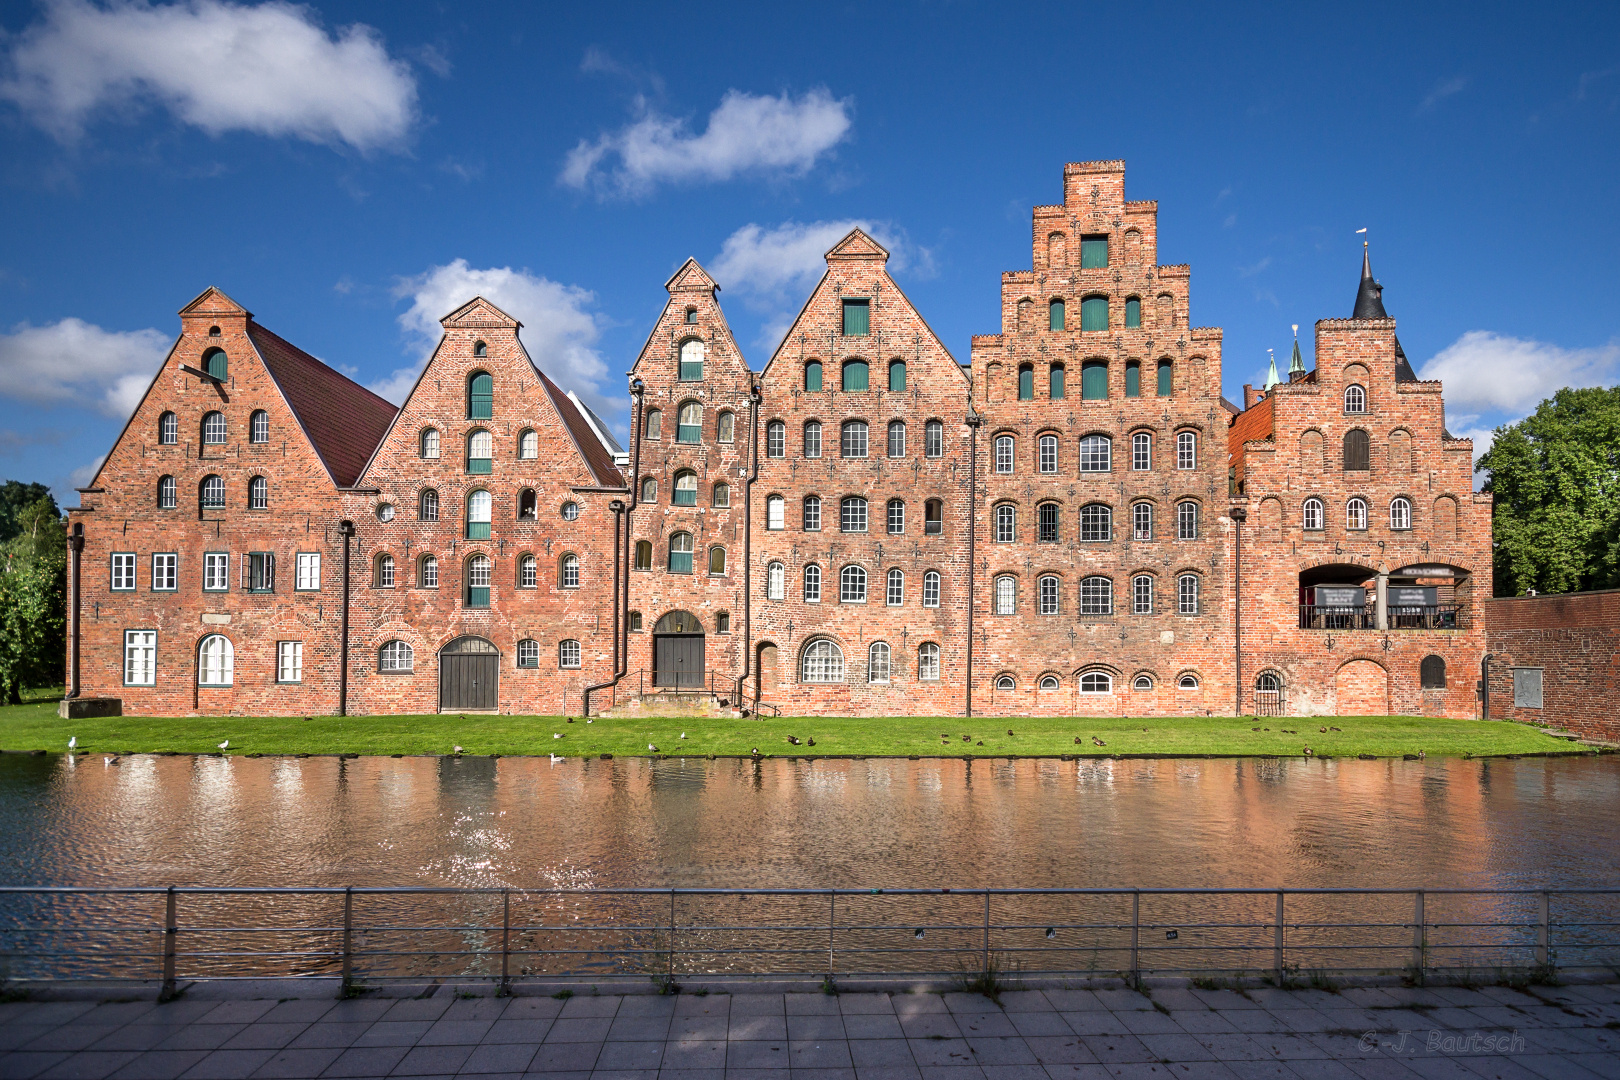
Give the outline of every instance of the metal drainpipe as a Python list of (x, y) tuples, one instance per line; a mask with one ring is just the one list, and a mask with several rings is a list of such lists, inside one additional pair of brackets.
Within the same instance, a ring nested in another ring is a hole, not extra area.
[(582, 715), (589, 717), (589, 694), (595, 690), (616, 686), (623, 677), (628, 664), (628, 610), (631, 574), (629, 564), (634, 548), (631, 542), (631, 513), (639, 503), (639, 465), (641, 449), (642, 419), (644, 384), (640, 378), (632, 378), (630, 388), (634, 401), (631, 436), (633, 445), (628, 506), (622, 506), (624, 512), (619, 519), (623, 526), (624, 549), (621, 556), (616, 543), (615, 562), (615, 579), (617, 584), (620, 569), (619, 562), (623, 560), (623, 575), (622, 598), (616, 586), (613, 599), (616, 625), (616, 650), (615, 669), (609, 681), (586, 688), (583, 695)]
[(968, 598), (965, 702), (965, 717), (972, 717), (973, 660), (974, 656), (974, 614), (976, 574), (975, 555), (977, 500), (977, 464), (976, 435), (982, 419), (973, 407), (970, 396), (968, 416), (966, 422), (970, 428), (970, 486), (968, 556), (969, 569), (967, 594)]
[(620, 666), (620, 620), (621, 610), (619, 601), (621, 581), (621, 531), (624, 518), (625, 502), (615, 499), (610, 502), (610, 509), (614, 514), (614, 537), (612, 603), (613, 612), (612, 641), (613, 658), (610, 669), (615, 677), (606, 682), (585, 687), (582, 693), (582, 716), (588, 717), (590, 713), (590, 696), (593, 691), (613, 685)]
[(345, 519), (339, 522), (340, 533), (343, 537), (343, 551), (342, 566), (343, 580), (340, 631), (340, 668), (338, 716), (347, 716), (350, 591), (350, 545), (355, 532), (353, 520)]
[(1243, 714), (1243, 681), (1241, 661), (1242, 656), (1241, 635), (1242, 631), (1241, 616), (1241, 526), (1246, 520), (1246, 507), (1234, 507), (1229, 511), (1234, 524), (1234, 583), (1233, 587), (1234, 607), (1235, 717)]
[(1490, 720), (1489, 664), (1495, 654), (1485, 653), (1481, 661), (1481, 720)]
[(72, 572), (70, 630), (70, 689), (65, 696), (70, 699), (79, 697), (81, 693), (80, 664), (80, 626), (81, 592), (80, 585), (81, 557), (85, 542), (82, 523), (75, 522), (68, 542), (71, 553)]
[[(737, 689), (736, 696), (739, 706), (746, 697), (745, 682), (752, 670), (751, 605), (752, 565), (751, 560), (751, 523), (752, 489), (758, 472), (758, 418), (762, 395), (761, 385), (753, 382), (750, 387), (750, 448), (751, 460), (744, 486), (744, 543), (743, 562), (744, 582), (743, 669), (736, 681)], [(755, 693), (756, 706), (761, 694)]]

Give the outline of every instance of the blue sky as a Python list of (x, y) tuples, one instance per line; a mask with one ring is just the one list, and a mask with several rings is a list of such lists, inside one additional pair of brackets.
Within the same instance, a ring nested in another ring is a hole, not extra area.
[(1029, 267), (1029, 207), (1058, 200), (1064, 161), (1125, 158), (1128, 198), (1160, 200), (1160, 261), (1192, 264), (1192, 321), (1225, 328), (1225, 393), (1263, 379), (1268, 347), (1285, 359), (1296, 322), (1309, 360), (1311, 323), (1351, 313), (1364, 227), (1407, 353), (1422, 375), (1445, 378), (1451, 430), (1484, 436), (1563, 385), (1612, 385), (1620, 376), (1620, 6), (1606, 5), (1098, 5), (1094, 4), (550, 5), (486, 3), (157, 4), (64, 0), (0, 5), (0, 477), (47, 482), (64, 498), (107, 450), (179, 326), (173, 313), (209, 283), (222, 287), (268, 327), (396, 399), (431, 345), (439, 317), (479, 290), (526, 322), (525, 339), (542, 368), (622, 421), (622, 379), (664, 301), (663, 281), (690, 254), (715, 273), (732, 327), (757, 371), (819, 272), (821, 251), (857, 221), (890, 244), (894, 276), (962, 362), (971, 334), (997, 331), (999, 273)]

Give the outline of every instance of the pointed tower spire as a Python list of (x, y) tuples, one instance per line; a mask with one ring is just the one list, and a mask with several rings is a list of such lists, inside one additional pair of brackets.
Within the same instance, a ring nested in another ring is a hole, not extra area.
[(1305, 370), (1298, 340), (1298, 324), (1293, 324), (1294, 339), (1289, 369), (1290, 381), (1293, 381), (1296, 375), (1305, 375)]
[(1364, 240), (1364, 261), (1352, 318), (1358, 319), (1388, 318), (1381, 299), (1382, 286), (1373, 278), (1370, 268), (1370, 255), (1367, 241)]
[(1267, 378), (1263, 385), (1262, 390), (1268, 393), (1281, 382), (1278, 376), (1275, 360), (1274, 350), (1268, 348), (1268, 353), (1270, 357), (1269, 370)]

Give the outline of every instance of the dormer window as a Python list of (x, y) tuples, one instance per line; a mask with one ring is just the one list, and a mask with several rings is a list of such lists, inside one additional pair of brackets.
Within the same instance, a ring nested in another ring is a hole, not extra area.
[(209, 337), (218, 337), (222, 336), (222, 332), (219, 326), (215, 325), (210, 327), (208, 334)]
[(476, 358), (483, 358), (487, 356), (487, 345), (483, 340), (479, 340), (474, 343), (473, 350), (473, 356)]

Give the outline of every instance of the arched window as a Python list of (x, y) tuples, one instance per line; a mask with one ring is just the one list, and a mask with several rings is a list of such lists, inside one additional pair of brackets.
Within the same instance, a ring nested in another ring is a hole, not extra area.
[(840, 603), (865, 603), (867, 598), (867, 574), (864, 568), (852, 565), (843, 567), (840, 573)]
[(891, 654), (889, 644), (882, 642), (875, 642), (869, 646), (868, 665), (868, 683), (889, 683), (891, 679)]
[(1199, 614), (1200, 585), (1198, 575), (1188, 573), (1178, 576), (1178, 613), (1182, 615), (1195, 615)]
[(906, 454), (906, 425), (904, 421), (898, 420), (889, 421), (887, 432), (887, 456), (891, 458), (903, 458)]
[(1141, 315), (1141, 301), (1139, 297), (1132, 296), (1126, 298), (1125, 315), (1125, 326), (1129, 329), (1140, 328), (1142, 324)]
[(995, 682), (995, 687), (997, 691), (1016, 691), (1016, 681), (1014, 677), (1010, 675), (1000, 675)]
[(696, 501), (698, 481), (695, 472), (688, 470), (682, 470), (677, 472), (674, 478), (673, 497), (673, 505), (680, 506), (696, 506)]
[(840, 506), (840, 531), (847, 533), (863, 533), (868, 531), (868, 504), (866, 498), (855, 496), (842, 498)]
[(1197, 434), (1190, 431), (1184, 431), (1177, 434), (1176, 448), (1177, 452), (1176, 463), (1178, 470), (1194, 470), (1197, 466)]
[(487, 475), (492, 473), (493, 445), (493, 436), (487, 429), (477, 429), (468, 434), (467, 449), (466, 472), (473, 475)]
[(869, 388), (869, 367), (866, 361), (853, 359), (844, 361), (842, 372), (842, 391), (847, 392), (863, 392)]
[(539, 642), (533, 639), (522, 639), (517, 643), (516, 662), (518, 668), (538, 668), (540, 651)]
[(426, 489), (419, 495), (419, 508), (418, 517), (420, 521), (434, 522), (439, 520), (440, 501), (438, 493), (432, 489)]
[(1189, 500), (1178, 503), (1177, 508), (1177, 540), (1192, 540), (1198, 538), (1199, 505), (1195, 502)]
[(1060, 605), (1060, 586), (1059, 579), (1051, 574), (1038, 578), (1038, 610), (1041, 615), (1055, 615), (1059, 613)]
[(886, 509), (887, 531), (890, 535), (900, 535), (905, 533), (905, 502), (900, 499), (891, 499), (887, 504)]
[(841, 456), (847, 459), (868, 457), (868, 424), (861, 420), (851, 420), (843, 422), (841, 430)]
[(467, 498), (466, 538), (474, 540), (486, 540), (491, 538), (492, 504), (492, 495), (486, 490), (479, 489), (470, 492)]
[(519, 494), (518, 501), (518, 521), (538, 521), (538, 508), (536, 492), (532, 489), (522, 489)]
[(726, 571), (726, 552), (724, 548), (719, 546), (713, 546), (709, 552), (709, 561), (708, 572), (712, 575), (724, 575)]
[(921, 681), (938, 681), (940, 677), (940, 653), (939, 646), (934, 643), (923, 643), (918, 650), (918, 659), (917, 678)]
[(1064, 399), (1066, 395), (1065, 376), (1065, 367), (1061, 364), (1052, 364), (1049, 369), (1049, 398), (1053, 400)]
[(836, 643), (826, 639), (818, 639), (807, 646), (803, 655), (802, 680), (808, 683), (832, 683), (845, 681), (844, 655)]
[(634, 564), (634, 569), (641, 570), (652, 570), (653, 546), (649, 540), (638, 540), (635, 545)]
[(1425, 690), (1446, 690), (1446, 663), (1443, 657), (1431, 654), (1423, 658), (1420, 665), (1420, 678), (1421, 688)]
[(536, 460), (538, 456), (538, 433), (532, 430), (525, 430), (519, 436), (519, 458), (523, 460)]
[(1018, 370), (1018, 400), (1024, 401), (1033, 400), (1034, 396), (1034, 373), (1032, 364), (1022, 364)]
[(1049, 301), (1049, 329), (1053, 331), (1061, 331), (1065, 329), (1065, 301), (1059, 297)]
[(809, 392), (816, 392), (823, 390), (823, 366), (819, 360), (810, 360), (805, 363), (804, 370), (804, 389)]
[(1094, 434), (1083, 437), (1080, 442), (1080, 472), (1111, 472), (1111, 440), (1108, 436)]
[(268, 481), (266, 477), (260, 476), (251, 477), (248, 486), (248, 508), (254, 510), (268, 510)]
[(766, 527), (770, 530), (780, 530), (785, 528), (785, 499), (779, 495), (772, 495), (767, 498), (767, 518)]
[(1141, 396), (1141, 363), (1135, 360), (1131, 360), (1126, 362), (1125, 371), (1125, 397), (1130, 398), (1137, 398)]
[(200, 501), (202, 510), (224, 509), (226, 505), (226, 492), (225, 483), (222, 477), (215, 475), (211, 475), (204, 478), (200, 487)]
[(803, 430), (803, 449), (804, 457), (813, 459), (822, 457), (822, 424), (818, 421), (813, 420), (805, 422)]
[(766, 584), (766, 591), (767, 599), (774, 600), (781, 600), (785, 598), (785, 566), (780, 562), (773, 561), (767, 565)]
[(925, 502), (925, 535), (943, 535), (943, 501), (938, 499), (930, 499)]
[(1111, 508), (1106, 505), (1093, 503), (1080, 508), (1080, 541), (1085, 542), (1108, 542), (1112, 540)]
[(475, 608), (486, 608), (490, 606), (492, 562), (487, 556), (477, 555), (467, 561), (465, 606)]
[(487, 357), (487, 345), (483, 340), (478, 340), (474, 342), (473, 353), (474, 358), (483, 358)]
[(1361, 414), (1367, 412), (1367, 397), (1365, 389), (1358, 385), (1351, 385), (1346, 388), (1344, 396), (1344, 411), (1348, 414)]
[(711, 489), (711, 505), (717, 508), (728, 508), (730, 504), (730, 490), (729, 485), (723, 482), (716, 482)]
[(924, 607), (937, 608), (940, 602), (941, 575), (936, 571), (930, 570), (925, 572), (923, 580), (923, 593), (922, 602)]
[(662, 411), (655, 408), (647, 411), (644, 420), (644, 439), (651, 441), (661, 440), (661, 429)]
[(566, 521), (574, 521), (578, 519), (580, 515), (580, 504), (572, 500), (565, 500), (560, 508), (560, 515)]
[(574, 639), (565, 639), (559, 642), (559, 667), (563, 669), (579, 669), (582, 665), (582, 653), (580, 641)]
[(433, 428), (426, 428), (421, 433), (419, 443), (419, 455), (425, 459), (438, 459), (440, 455), (440, 434), (438, 430)]
[(1390, 529), (1400, 531), (1409, 530), (1411, 526), (1411, 504), (1409, 500), (1403, 497), (1397, 497), (1390, 503)]
[(1102, 296), (1090, 296), (1083, 299), (1081, 305), (1081, 331), (1105, 331), (1109, 329), (1108, 299)]
[(218, 411), (211, 411), (205, 414), (202, 424), (202, 442), (206, 445), (224, 445), (227, 440), (227, 426), (226, 419), (223, 413)]
[(212, 377), (222, 381), (228, 377), (228, 361), (225, 352), (218, 348), (212, 348), (205, 351), (201, 359), (202, 370)]
[(1362, 531), (1368, 528), (1366, 501), (1358, 497), (1348, 500), (1346, 507), (1346, 529), (1354, 531)]
[(735, 414), (730, 411), (721, 411), (717, 417), (717, 441), (721, 443), (734, 443), (735, 419)]
[(1055, 691), (1060, 689), (1060, 681), (1056, 676), (1050, 675), (1046, 675), (1041, 678), (1039, 682), (1039, 689), (1043, 691)]
[(176, 414), (172, 412), (165, 412), (161, 415), (159, 423), (158, 440), (161, 445), (176, 445), (178, 440), (178, 423)]
[(265, 444), (269, 442), (270, 434), (269, 416), (266, 410), (255, 410), (250, 417), (250, 443), (257, 444)]
[(802, 503), (802, 528), (806, 531), (820, 531), (822, 524), (822, 509), (820, 496), (811, 495), (805, 497)]
[(1153, 680), (1151, 676), (1145, 673), (1136, 675), (1132, 684), (1132, 690), (1140, 692), (1150, 692), (1153, 688)]
[(1197, 676), (1190, 674), (1182, 674), (1178, 680), (1178, 688), (1184, 690), (1197, 690), (1200, 684)]
[(940, 458), (943, 454), (943, 423), (938, 420), (928, 420), (925, 425), (925, 456), (929, 458)]
[(174, 476), (161, 476), (158, 485), (157, 504), (160, 509), (174, 509), (177, 505), (177, 484)]
[(1132, 471), (1147, 471), (1152, 469), (1152, 435), (1147, 433), (1138, 433), (1132, 436)]
[(420, 558), (418, 573), (418, 583), (421, 588), (438, 588), (438, 559), (432, 555), (425, 555)]
[(1050, 434), (1042, 434), (1038, 440), (1038, 471), (1042, 474), (1055, 474), (1058, 470), (1058, 436)]
[(493, 414), (493, 380), (490, 374), (481, 372), (473, 375), (468, 384), (468, 409), (467, 418), (475, 420), (491, 419)]
[(518, 587), (526, 589), (533, 589), (538, 587), (538, 562), (537, 557), (531, 554), (522, 556), (519, 560)]
[(1082, 363), (1082, 400), (1105, 400), (1108, 396), (1108, 369), (1106, 361), (1093, 360)]
[(382, 554), (377, 557), (375, 566), (374, 585), (379, 588), (395, 588), (396, 566), (394, 557), (389, 554)]
[(1082, 579), (1080, 587), (1080, 611), (1082, 615), (1113, 615), (1113, 604), (1112, 583), (1109, 578), (1095, 575)]
[(668, 571), (674, 573), (691, 574), (693, 567), (694, 544), (692, 535), (688, 532), (680, 531), (671, 534), (668, 544)]
[(1060, 508), (1058, 504), (1053, 502), (1045, 502), (1038, 505), (1037, 510), (1037, 541), (1043, 543), (1057, 543), (1060, 535)]
[(678, 409), (677, 442), (690, 444), (700, 442), (702, 435), (702, 406), (696, 402), (685, 402)]
[(1010, 474), (1014, 472), (1015, 449), (1015, 438), (1010, 435), (998, 435), (994, 442), (994, 464), (995, 472), (999, 474)]
[(1152, 615), (1154, 610), (1153, 596), (1154, 588), (1154, 580), (1151, 575), (1141, 574), (1132, 577), (1132, 614), (1137, 615)]
[(705, 347), (703, 341), (696, 339), (690, 339), (681, 344), (679, 352), (679, 381), (701, 381), (704, 376)]
[(199, 645), (198, 662), (198, 683), (202, 686), (229, 686), (233, 684), (234, 666), (234, 650), (231, 641), (222, 635), (215, 634), (205, 637)]
[(1016, 613), (1017, 587), (1017, 579), (1010, 575), (997, 576), (994, 582), (993, 603), (993, 610), (995, 615), (1011, 615)]
[(393, 640), (384, 644), (379, 651), (378, 671), (391, 673), (412, 672), (414, 665), (414, 651), (411, 645), (403, 641)]
[(1281, 691), (1281, 678), (1273, 671), (1264, 671), (1257, 676), (1254, 687), (1257, 694), (1257, 699), (1264, 702), (1275, 703)]
[(901, 360), (892, 360), (888, 367), (888, 389), (892, 392), (903, 392), (906, 388), (906, 363)]
[(639, 632), (643, 630), (643, 617), (641, 611), (632, 611), (628, 613), (628, 630), (634, 632)]
[(1093, 672), (1083, 673), (1080, 678), (1079, 687), (1080, 693), (1108, 694), (1112, 692), (1112, 682), (1111, 675), (1105, 672)]
[(1353, 429), (1345, 434), (1343, 442), (1343, 469), (1347, 471), (1366, 471), (1370, 469), (1370, 439), (1367, 431), (1360, 429)]
[(1313, 497), (1305, 500), (1302, 509), (1302, 528), (1307, 531), (1321, 531), (1324, 527), (1324, 505), (1322, 500)]
[(805, 567), (803, 573), (803, 598), (806, 603), (819, 603), (821, 598), (821, 571), (818, 565), (810, 564)]
[(565, 554), (560, 561), (559, 587), (566, 589), (578, 589), (581, 583), (580, 560), (577, 555)]
[(646, 477), (642, 480), (640, 502), (650, 504), (657, 503), (657, 480), (652, 477)]
[(1016, 507), (1010, 504), (1000, 504), (995, 507), (994, 514), (994, 541), (1000, 543), (1011, 543), (1016, 541)]

